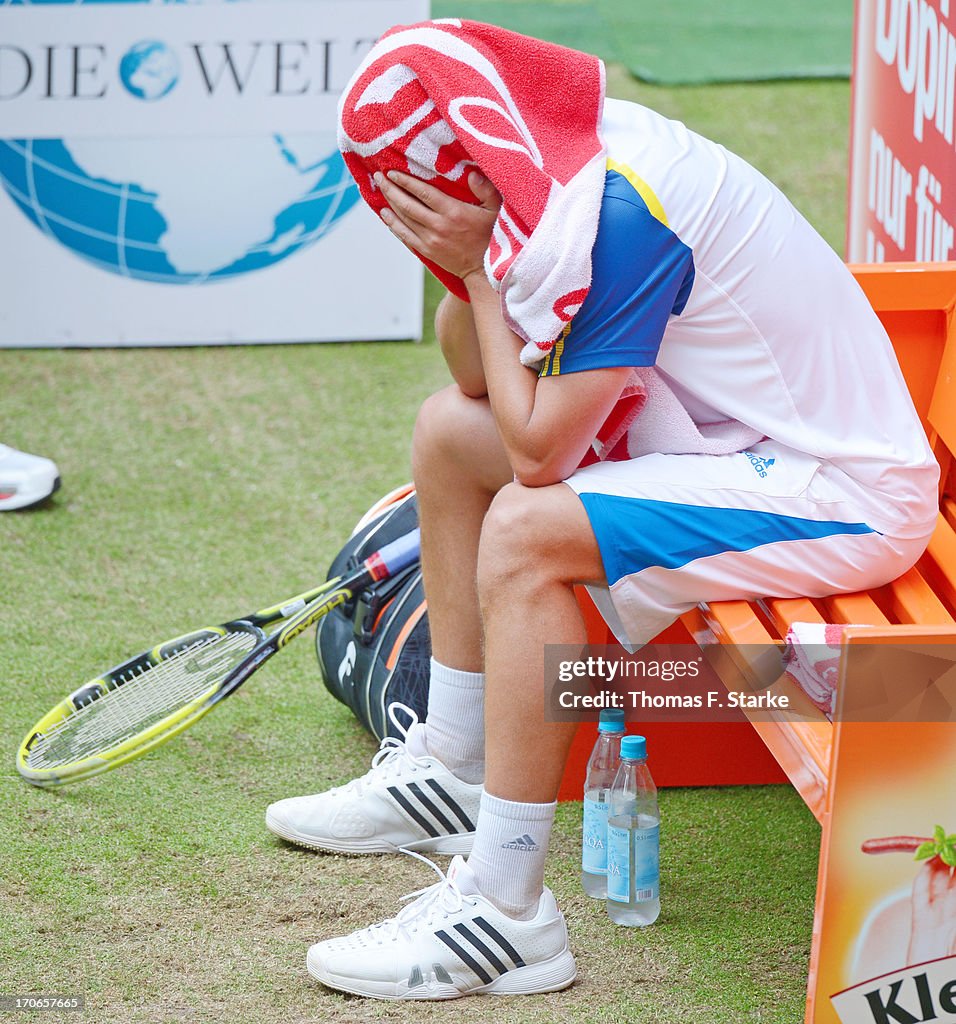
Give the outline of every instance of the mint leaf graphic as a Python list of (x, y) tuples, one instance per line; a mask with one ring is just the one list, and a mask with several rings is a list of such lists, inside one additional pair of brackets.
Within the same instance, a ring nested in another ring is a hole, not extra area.
[(934, 838), (921, 843), (915, 850), (914, 859), (918, 861), (926, 860), (938, 856), (947, 866), (956, 868), (956, 834), (947, 834), (944, 828), (940, 825), (936, 825), (934, 829)]

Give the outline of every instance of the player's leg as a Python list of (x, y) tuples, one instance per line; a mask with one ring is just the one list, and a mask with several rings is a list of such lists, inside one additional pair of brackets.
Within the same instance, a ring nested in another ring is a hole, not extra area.
[(512, 483), (498, 494), (485, 520), (479, 557), (479, 590), (484, 625), (487, 684), (485, 788), (470, 863), (482, 892), (506, 912), (521, 917), (532, 913), (543, 885), (543, 859), (533, 847), (544, 848), (572, 727), (545, 723), (546, 680), (543, 659), (545, 644), (583, 645), (586, 635), (571, 584), (592, 583), (625, 642), (643, 644), (698, 602), (767, 596), (818, 596), (879, 586), (909, 568), (925, 545), (925, 540), (904, 541), (884, 536), (867, 524), (850, 482), (822, 473), (819, 460), (766, 441), (751, 452), (725, 456), (659, 456), (591, 467), (573, 475), (566, 485), (531, 490)]
[(550, 801), (555, 799), (574, 725), (545, 723), (546, 680), (544, 663), (545, 645), (584, 646), (586, 639), (584, 621), (572, 588), (575, 583), (601, 584), (604, 576), (600, 551), (581, 501), (565, 484), (530, 489), (513, 482), (498, 493), (485, 519), (478, 564), (478, 582), (485, 639), (487, 761), (486, 790), (496, 795), (524, 801)]
[(427, 399), (419, 413), (412, 450), (423, 538), (423, 562), (434, 651), (426, 725), (413, 722), (403, 741), (389, 740), (387, 753), (377, 755), (370, 771), (360, 779), (326, 792), (281, 800), (268, 807), (266, 825), (283, 839), (314, 849), (352, 853), (394, 852), (400, 848), (451, 854), (470, 850), (478, 811), (484, 767), (484, 676), (481, 670), (481, 626), (475, 582), (478, 544), (482, 521), (497, 489), (513, 478), (486, 399), (469, 399), (455, 385)]
[[(545, 722), (544, 643), (583, 644), (586, 634), (571, 585), (579, 579), (597, 583), (602, 579), (601, 558), (580, 499), (565, 485), (533, 489), (510, 483), (497, 494), (483, 522), (478, 557), (478, 591), (484, 623), (487, 684), (488, 791), (482, 795), (473, 851), (467, 862), (456, 857), (445, 880), (434, 886), (390, 923), (317, 944), (309, 951), (309, 970), (319, 981), (344, 990), (379, 997), (433, 999), (489, 991), (524, 993), (552, 991), (569, 985), (577, 975), (565, 924), (552, 895), (543, 885), (543, 870), (559, 781), (574, 726)], [(375, 958), (367, 953), (375, 942)]]
[(482, 672), (482, 634), (476, 580), (479, 540), (484, 519), (497, 492), (514, 478), (486, 398), (470, 399), (453, 385), (427, 398), (418, 415), (413, 440), (413, 473), (417, 494), (422, 532), (422, 563), (429, 606), (429, 624), (433, 654), (440, 662), (467, 671)]
[(498, 434), (487, 398), (468, 398), (454, 385), (432, 396), (424, 403), (417, 420), (413, 443), (413, 465), (422, 531), (422, 563), (432, 645), (432, 656), (427, 713), (426, 742), (429, 752), (466, 783), (480, 783), (484, 776), (484, 678), (481, 622), (476, 583), (476, 567), (483, 520), (497, 491), (514, 477)]
[(530, 489), (514, 482), (498, 493), (485, 519), (478, 562), (478, 583), (485, 639), (486, 703), (486, 777), (472, 853), (468, 862), (479, 890), (509, 916), (526, 920), (536, 915), (544, 887), (544, 869), (559, 784), (576, 724), (546, 721), (546, 705), (552, 681), (545, 677), (545, 645), (558, 644), (580, 650), (586, 642), (585, 626), (573, 589), (575, 582), (602, 583), (602, 557), (581, 500), (565, 484)]

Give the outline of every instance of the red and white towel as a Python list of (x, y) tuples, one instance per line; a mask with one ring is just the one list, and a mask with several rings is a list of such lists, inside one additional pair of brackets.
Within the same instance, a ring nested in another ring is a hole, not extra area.
[[(426, 180), (458, 199), (475, 202), (467, 182), (469, 170), (480, 168), (504, 199), (484, 262), (490, 279), (500, 293), (507, 324), (526, 344), (521, 360), (530, 366), (541, 360), (582, 303), (591, 283), (591, 252), (595, 240), (606, 171), (605, 147), (600, 132), (604, 93), (604, 67), (598, 58), (479, 22), (448, 19), (390, 29), (374, 46), (346, 88), (339, 105), (339, 147), (365, 201), (379, 214), (386, 204), (372, 178), (375, 172), (402, 171)], [(451, 292), (468, 299), (461, 280), (423, 260)]]
[(791, 679), (800, 686), (810, 699), (830, 720), (833, 715), (844, 632), (849, 626), (842, 624), (806, 623), (794, 622), (787, 632), (783, 657), (784, 666)]

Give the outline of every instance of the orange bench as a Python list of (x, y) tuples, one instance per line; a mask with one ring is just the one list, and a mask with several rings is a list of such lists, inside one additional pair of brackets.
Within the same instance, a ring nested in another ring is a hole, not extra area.
[[(658, 638), (657, 642), (684, 643), (703, 641), (756, 645), (780, 642), (793, 621), (820, 621), (890, 626), (898, 633), (903, 626), (928, 626), (938, 630), (956, 629), (956, 469), (952, 458), (956, 448), (956, 264), (888, 264), (851, 267), (888, 331), (918, 411), (943, 469), (939, 525), (928, 551), (917, 566), (894, 583), (871, 594), (840, 595), (820, 602), (802, 599), (724, 602), (696, 608)], [(654, 753), (655, 774), (661, 785), (713, 785), (791, 781), (820, 822), (824, 819), (834, 728), (824, 720), (796, 726), (756, 720), (752, 729), (745, 724), (656, 723), (645, 727)], [(562, 783), (560, 799), (581, 799), (585, 764), (597, 729), (593, 724), (583, 724), (575, 738)], [(591, 644), (614, 644), (614, 637), (582, 590), (581, 599)], [(730, 746), (736, 752), (733, 761), (718, 756)]]
[[(956, 310), (956, 264), (857, 266), (852, 269), (890, 335), (915, 404), (941, 468), (940, 515), (930, 546), (917, 565), (892, 583), (871, 592), (836, 596), (822, 600), (784, 599), (724, 602), (701, 606), (684, 617), (685, 625), (701, 640), (739, 645), (778, 643), (795, 620), (867, 625), (873, 629), (848, 630), (839, 685), (847, 691), (868, 685), (849, 659), (854, 644), (888, 642), (956, 642)], [(823, 827), (806, 1016), (807, 1023), (837, 1021), (832, 996), (847, 983), (846, 968), (838, 963), (854, 940), (848, 937), (859, 925), (846, 910), (846, 870), (859, 846), (859, 824), (846, 820), (858, 814), (861, 765), (852, 763), (867, 749), (864, 731), (894, 737), (890, 728), (820, 719), (798, 722), (754, 721), (753, 726)], [(931, 735), (927, 727), (910, 730), (906, 743)], [(843, 778), (857, 791), (841, 801), (838, 791)], [(942, 725), (943, 734), (952, 743), (956, 726)]]
[[(904, 627), (935, 627), (956, 637), (956, 472), (953, 461), (956, 439), (956, 264), (887, 264), (851, 268), (890, 334), (914, 401), (942, 469), (940, 516), (930, 547), (917, 566), (892, 583), (873, 592), (841, 595), (822, 600), (796, 599), (768, 599), (755, 602), (733, 601), (702, 605), (682, 618), (686, 626), (699, 640), (744, 645), (763, 645), (781, 641), (793, 621), (867, 624), (901, 636)], [(838, 729), (822, 718), (817, 722), (781, 725), (763, 720), (753, 725), (818, 820), (824, 822), (834, 736)]]
[[(841, 595), (819, 600), (802, 598), (723, 602), (700, 606), (684, 616), (677, 628), (700, 643), (724, 643), (735, 673), (748, 667), (740, 662), (770, 644), (780, 644), (793, 621), (861, 624), (875, 629), (847, 630), (839, 684), (845, 694), (867, 685), (870, 673), (850, 653), (862, 643), (956, 643), (956, 317), (956, 263), (855, 266), (851, 268), (890, 335), (909, 389), (941, 468), (940, 514), (932, 542), (918, 564), (894, 582), (871, 592)], [(753, 728), (823, 827), (806, 1024), (838, 1021), (832, 1000), (848, 982), (845, 951), (861, 939), (851, 937), (867, 927), (847, 912), (847, 865), (859, 865), (860, 849), (860, 824), (859, 793), (869, 788), (861, 758), (871, 763), (879, 742), (895, 742), (892, 726), (828, 721), (822, 714), (804, 721), (768, 720), (765, 710), (752, 720)], [(946, 747), (956, 751), (956, 725), (938, 724), (909, 730), (906, 741), (914, 745), (914, 760), (926, 757), (922, 736), (944, 737)], [(585, 606), (591, 643), (612, 643), (603, 623)], [(565, 780), (565, 794), (572, 798), (571, 776), (581, 775), (581, 765), (572, 766)], [(785, 679), (774, 686), (775, 692), (796, 691), (796, 685)], [(847, 797), (838, 799), (841, 777)], [(716, 732), (729, 727), (710, 726)]]

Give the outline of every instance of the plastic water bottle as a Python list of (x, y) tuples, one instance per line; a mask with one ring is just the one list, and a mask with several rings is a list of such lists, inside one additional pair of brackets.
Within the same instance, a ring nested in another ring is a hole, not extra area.
[(598, 737), (588, 762), (584, 796), (581, 882), (586, 895), (598, 899), (606, 899), (608, 796), (620, 763), (620, 743), (625, 730), (624, 711), (606, 708), (599, 714)]
[(621, 763), (613, 783), (609, 798), (607, 887), (607, 908), (609, 917), (616, 923), (628, 926), (648, 926), (656, 920), (660, 912), (659, 885), (659, 813), (656, 788), (647, 765), (645, 737), (625, 736), (621, 744)]

